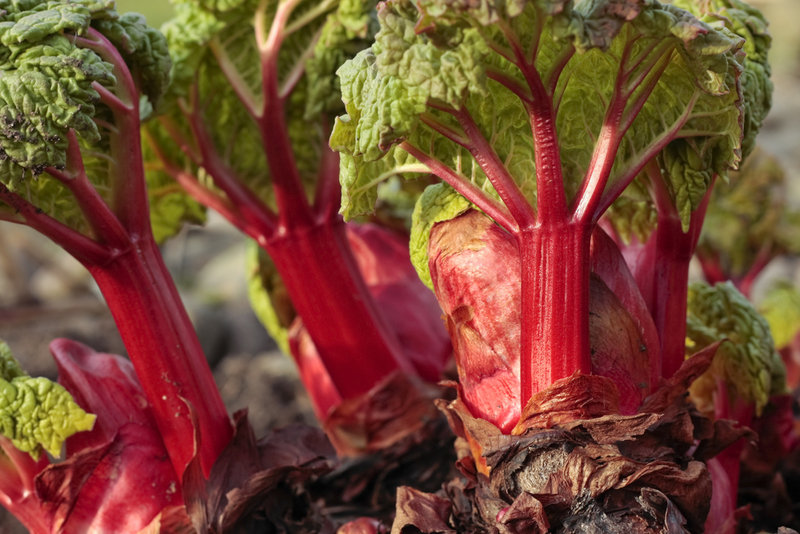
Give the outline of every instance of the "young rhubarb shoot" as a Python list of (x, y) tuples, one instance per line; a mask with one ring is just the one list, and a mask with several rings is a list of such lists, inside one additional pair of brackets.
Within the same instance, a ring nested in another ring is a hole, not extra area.
[(731, 280), (744, 295), (750, 297), (753, 284), (767, 265), (779, 255), (800, 253), (800, 212), (786, 205), (787, 187), (785, 172), (775, 157), (768, 154), (762, 149), (756, 149), (745, 162), (740, 170), (735, 173), (729, 183), (719, 184), (714, 188), (697, 249), (697, 255), (705, 277), (709, 283)]
[[(694, 382), (690, 390), (694, 402), (702, 412), (715, 419), (731, 419), (748, 427), (762, 412), (772, 396), (786, 393), (786, 371), (780, 356), (775, 347), (768, 323), (730, 281), (710, 286), (704, 283), (692, 284), (689, 289), (687, 311), (687, 353), (692, 353), (715, 342), (724, 341), (720, 346), (709, 370)], [(724, 508), (732, 512), (736, 507), (740, 462), (745, 440), (740, 440), (721, 452), (717, 459), (727, 480), (723, 482), (715, 480), (715, 484), (723, 484), (728, 493), (718, 491), (714, 498), (726, 501)], [(727, 518), (712, 518), (721, 522)]]
[[(129, 360), (115, 355), (97, 353), (83, 345), (63, 338), (51, 343), (51, 351), (59, 367), (59, 383), (26, 376), (3, 343), (0, 347), (0, 357), (5, 404), (2, 408), (2, 482), (0, 486), (0, 502), (34, 534), (52, 534), (66, 532), (113, 532), (136, 534), (154, 523), (170, 522), (176, 532), (187, 532), (188, 522), (175, 472), (147, 401)], [(45, 450), (57, 460), (52, 462), (41, 453)], [(66, 458), (59, 462), (62, 450), (66, 450)]]
[(95, 416), (85, 412), (62, 386), (47, 379), (30, 377), (21, 368), (5, 342), (0, 342), (0, 388), (2, 392), (0, 410), (0, 503), (34, 534), (50, 534), (50, 520), (46, 509), (36, 493), (36, 477), (51, 464), (45, 452), (60, 457), (64, 440), (77, 432), (90, 430), (95, 422)]
[[(0, 219), (29, 226), (53, 240), (83, 264), (93, 276), (110, 307), (157, 422), (177, 474), (198, 454), (206, 474), (231, 436), (232, 427), (200, 345), (152, 235), (139, 133), (140, 125), (158, 103), (168, 83), (170, 64), (164, 37), (134, 14), (118, 15), (113, 9), (113, 2), (71, 1), (38, 2), (33, 0), (6, 4), (0, 12), (3, 74), (0, 78)], [(201, 443), (195, 443), (194, 420), (199, 427)]]
[(67, 339), (55, 339), (49, 346), (58, 367), (59, 381), (81, 406), (98, 416), (92, 431), (71, 435), (66, 442), (67, 460), (51, 466), (40, 475), (36, 482), (37, 493), (52, 516), (53, 532), (100, 532), (139, 533), (152, 524), (173, 521), (174, 533), (189, 532), (181, 488), (158, 428), (152, 407), (147, 400), (130, 361), (118, 355), (99, 353), (84, 345)]
[[(424, 166), (511, 236), (520, 256), (520, 363), (511, 362), (511, 372), (520, 378), (520, 405), (558, 379), (592, 371), (589, 336), (590, 242), (598, 219), (644, 169), (665, 152), (671, 164), (670, 175), (678, 186), (704, 192), (709, 183), (690, 182), (694, 170), (721, 172), (738, 163), (744, 108), (740, 83), (743, 39), (721, 25), (705, 23), (680, 8), (649, 1), (618, 2), (530, 1), (463, 3), (435, 0), (389, 0), (378, 7), (381, 28), (372, 47), (359, 53), (338, 70), (347, 113), (336, 122), (330, 144), (342, 153), (341, 179), (350, 217), (370, 209), (377, 195), (370, 177), (393, 168)], [(429, 202), (415, 222), (429, 230), (433, 220), (450, 219), (464, 210), (449, 208), (450, 195)], [(426, 248), (416, 245), (414, 260), (419, 270), (427, 269)], [(493, 376), (475, 376), (478, 381), (491, 381)]]
[[(377, 268), (391, 271), (402, 264), (411, 273), (407, 252), (395, 254), (397, 236), (372, 230), (347, 229), (338, 211), (341, 196), (338, 178), (338, 156), (326, 145), (333, 117), (342, 111), (335, 70), (346, 59), (367, 45), (375, 2), (291, 0), (272, 2), (249, 0), (222, 4), (210, 1), (176, 2), (177, 17), (164, 27), (175, 64), (170, 113), (150, 130), (153, 173), (172, 177), (202, 204), (216, 210), (268, 253), (259, 272), (277, 272), (280, 281), (256, 280), (254, 294), (257, 301), (274, 298), (263, 293), (278, 284), (292, 304), (272, 331), (285, 340), (284, 330), (298, 317), (303, 326), (295, 328), (295, 338), (305, 331), (313, 344), (294, 342), (295, 356), (307, 386), (319, 403), (315, 408), (324, 417), (339, 400), (362, 396), (396, 371), (436, 382), (449, 355), (449, 341), (442, 327), (429, 337), (430, 324), (438, 326), (438, 307), (419, 282), (408, 276), (403, 289), (393, 297), (369, 281), (364, 258), (378, 256)], [(398, 325), (394, 320), (403, 305), (403, 291), (420, 305)], [(354, 236), (366, 232), (379, 237), (354, 250)], [(268, 301), (255, 304), (267, 317), (266, 324), (275, 325)], [(382, 257), (380, 251), (382, 239), (390, 244)], [(425, 334), (413, 340), (415, 329)], [(322, 362), (305, 365), (316, 357)]]

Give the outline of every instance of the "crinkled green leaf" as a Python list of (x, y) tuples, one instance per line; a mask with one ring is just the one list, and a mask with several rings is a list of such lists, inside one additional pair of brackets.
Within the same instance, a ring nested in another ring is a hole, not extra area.
[[(419, 165), (415, 159), (393, 144), (402, 139), (421, 147), (431, 147), (437, 156), (467, 179), (494, 193), (483, 172), (466, 149), (419, 125), (419, 115), (424, 112), (445, 122), (451, 121), (446, 115), (425, 107), (429, 100), (458, 107), (462, 100), (468, 100), (487, 137), (497, 140), (497, 151), (510, 170), (523, 177), (522, 188), (532, 196), (536, 193), (532, 180), (533, 156), (527, 113), (517, 98), (509, 93), (499, 93), (487, 100), (487, 80), (476, 58), (487, 53), (486, 44), (482, 43), (476, 30), (458, 31), (450, 40), (464, 44), (452, 51), (442, 50), (413, 34), (414, 20), (401, 17), (412, 12), (396, 2), (382, 8), (380, 16), (384, 25), (372, 49), (362, 52), (339, 69), (343, 98), (348, 114), (339, 118), (335, 124), (330, 145), (341, 153), (340, 179), (343, 190), (342, 212), (347, 218), (371, 212), (377, 197), (375, 189), (382, 181), (376, 177), (392, 176), (392, 171), (407, 177), (415, 176), (406, 169)], [(383, 51), (383, 59), (377, 60), (374, 52)], [(399, 64), (389, 63), (394, 57)], [(424, 165), (415, 172), (425, 171)]]
[(157, 108), (160, 100), (166, 91), (170, 81), (171, 60), (164, 35), (157, 30), (147, 25), (144, 16), (137, 13), (125, 13), (117, 19), (97, 21), (94, 25), (97, 30), (104, 34), (121, 53), (126, 63), (135, 74), (140, 91), (147, 97), (153, 107)]
[[(737, 127), (731, 122), (727, 130), (731, 137), (727, 140), (722, 137), (715, 144), (699, 144), (691, 138), (671, 144), (661, 156), (660, 163), (671, 195), (686, 228), (690, 214), (697, 207), (714, 173), (724, 175), (729, 168), (737, 166), (740, 159), (745, 159), (752, 151), (755, 145), (755, 138), (771, 106), (772, 84), (769, 78), (770, 70), (767, 55), (771, 40), (764, 17), (758, 10), (738, 0), (714, 0), (707, 2), (697, 2), (685, 0), (670, 0), (673, 4), (691, 12), (703, 22), (719, 31), (731, 33), (744, 39), (742, 48), (744, 55), (740, 60), (742, 71), (738, 76), (737, 82), (740, 87), (742, 113)], [(717, 122), (718, 132), (726, 132), (724, 122)], [(707, 131), (713, 132), (715, 126), (708, 120)], [(736, 140), (739, 130), (742, 136), (741, 141)], [(732, 149), (735, 158), (729, 158)]]
[(68, 37), (60, 35), (48, 35), (41, 42), (14, 47), (14, 55), (0, 79), (0, 166), (5, 184), (13, 188), (26, 176), (39, 174), (48, 166), (65, 167), (66, 132), (73, 129), (89, 142), (97, 142), (100, 138), (99, 130), (92, 119), (96, 109), (97, 92), (91, 87), (92, 82), (113, 83), (112, 67), (103, 61), (92, 51), (76, 48)]
[(69, 3), (47, 2), (45, 7), (32, 5), (19, 7), (16, 13), (9, 9), (15, 25), (9, 27), (7, 31), (2, 32), (1, 42), (8, 47), (18, 43), (40, 41), (48, 36), (65, 31), (69, 31), (80, 34), (84, 32), (91, 21), (91, 12), (81, 3)]
[(745, 159), (755, 146), (755, 138), (771, 106), (773, 86), (769, 78), (771, 70), (768, 60), (768, 54), (772, 38), (768, 31), (768, 25), (762, 13), (757, 9), (739, 0), (713, 0), (701, 2), (682, 0), (672, 0), (674, 4), (693, 13), (705, 22), (714, 27), (724, 27), (745, 39), (743, 49), (746, 55), (743, 61), (744, 72), (741, 77), (745, 110), (743, 128), (742, 155)]
[[(186, 99), (196, 88), (202, 105), (203, 120), (225, 164), (235, 171), (238, 179), (249, 185), (263, 199), (270, 201), (269, 175), (261, 141), (255, 125), (246, 110), (239, 102), (231, 85), (222, 73), (210, 46), (217, 46), (234, 61), (243, 82), (253, 94), (257, 94), (260, 83), (260, 72), (253, 27), (253, 16), (257, 3), (249, 2), (222, 12), (205, 11), (193, 1), (176, 4), (176, 17), (163, 26), (173, 63), (173, 82), (166, 98), (165, 107), (170, 119), (181, 134), (187, 139), (192, 139), (193, 135), (186, 119), (178, 105), (178, 99)], [(156, 132), (156, 139), (164, 153), (195, 174), (200, 174), (197, 166), (183, 156), (177, 143), (170, 139), (167, 131)], [(147, 127), (159, 131), (159, 124), (153, 123)]]
[(288, 339), (288, 330), (296, 315), (292, 304), (274, 264), (262, 249), (253, 242), (248, 246), (246, 259), (248, 276), (248, 292), (251, 306), (256, 316), (284, 354), (291, 354)]
[[(741, 133), (741, 109), (738, 79), (741, 67), (737, 51), (742, 44), (740, 39), (726, 30), (714, 31), (685, 12), (671, 6), (654, 4), (625, 26), (610, 44), (608, 54), (594, 48), (573, 62), (576, 71), (566, 71), (568, 84), (559, 113), (560, 139), (580, 140), (589, 132), (599, 132), (604, 117), (589, 110), (607, 108), (611, 86), (597, 90), (598, 79), (609, 85), (616, 79), (620, 64), (617, 60), (628, 46), (632, 57), (641, 57), (645, 62), (653, 60), (645, 52), (648, 48), (673, 43), (664, 53), (669, 55), (670, 60), (652, 93), (636, 117), (615, 156), (611, 182), (629, 174), (642, 163), (641, 154), (655, 145), (689, 113), (684, 125), (675, 133), (676, 139), (660, 152), (659, 163), (667, 188), (684, 225), (688, 225), (689, 217), (699, 204), (715, 173), (721, 173), (738, 164)], [(577, 143), (562, 150), (566, 174), (581, 176), (588, 165), (590, 156), (584, 144)], [(572, 112), (563, 108), (566, 102)], [(582, 122), (576, 119), (585, 116)]]
[(482, 57), (489, 51), (476, 30), (465, 29), (452, 39), (460, 44), (447, 50), (436, 46), (428, 39), (419, 37), (414, 31), (416, 23), (416, 9), (399, 1), (384, 5), (379, 12), (381, 28), (371, 49), (364, 50), (338, 70), (342, 88), (342, 98), (355, 128), (353, 154), (363, 156), (366, 162), (376, 159), (398, 141), (408, 137), (419, 121), (419, 115), (425, 111), (429, 100), (434, 100), (459, 108), (470, 94), (485, 96), (487, 92), (485, 73), (481, 65)]
[[(742, 114), (740, 87), (742, 38), (724, 27), (712, 27), (683, 10), (656, 2), (611, 0), (590, 2), (540, 1), (523, 2), (428, 0), (391, 0), (379, 8), (380, 30), (371, 49), (363, 51), (339, 70), (346, 112), (334, 129), (335, 148), (345, 155), (341, 176), (344, 189), (356, 188), (363, 193), (367, 182), (359, 178), (360, 169), (407, 142), (455, 170), (468, 180), (491, 191), (471, 154), (438, 131), (449, 129), (455, 137), (466, 135), (446, 108), (466, 109), (531, 203), (535, 202), (534, 150), (529, 116), (519, 96), (495, 79), (504, 79), (526, 93), (528, 85), (508, 42), (519, 43), (523, 57), (536, 53), (534, 66), (545, 86), (553, 88), (557, 132), (566, 193), (574, 196), (585, 176), (616, 90), (627, 85), (629, 94), (617, 102), (623, 117), (631, 117), (631, 125), (614, 154), (609, 187), (631, 179), (648, 156), (674, 138), (660, 161), (679, 212), (686, 220), (705, 192), (713, 175), (738, 164)], [(634, 102), (651, 80), (656, 83), (640, 110)]]
[(800, 292), (795, 286), (788, 282), (778, 282), (771, 287), (758, 305), (759, 311), (765, 318), (769, 325), (777, 348), (782, 348), (788, 345), (800, 332)]
[[(340, 181), (342, 185), (342, 195), (340, 211), (346, 219), (350, 219), (373, 212), (379, 196), (379, 186), (396, 176), (400, 176), (409, 179), (427, 171), (427, 167), (422, 166), (418, 161), (403, 150), (391, 150), (389, 155), (381, 159), (370, 162), (365, 162), (362, 156), (352, 156), (346, 153), (340, 154)], [(347, 134), (347, 127), (336, 127), (331, 138), (331, 146), (335, 148), (338, 143), (339, 136)], [(337, 125), (341, 122), (345, 118), (337, 118)]]
[(336, 70), (348, 59), (354, 56), (358, 51), (367, 47), (376, 30), (377, 21), (374, 16), (375, 1), (340, 0), (336, 11), (327, 17), (319, 39), (316, 43), (313, 53), (306, 63), (306, 85), (305, 116), (311, 120), (323, 113), (340, 113), (342, 106), (341, 95)]
[(177, 96), (185, 96), (201, 64), (206, 61), (207, 45), (212, 38), (224, 28), (225, 22), (217, 17), (213, 12), (192, 8), (192, 2), (175, 4), (176, 15), (161, 28), (168, 42), (168, 48), (172, 61), (172, 84), (169, 95), (173, 99)]
[(37, 458), (43, 449), (54, 456), (58, 456), (65, 440), (75, 433), (92, 429), (96, 417), (83, 411), (75, 402), (69, 393), (61, 385), (46, 378), (34, 378), (26, 375), (12, 355), (6, 343), (0, 342), (0, 425), (0, 434), (11, 440), (15, 447)]
[(693, 353), (717, 341), (727, 340), (720, 347), (711, 368), (693, 385), (693, 395), (701, 404), (713, 406), (718, 380), (723, 380), (727, 386), (729, 397), (752, 403), (759, 415), (771, 395), (785, 392), (785, 367), (777, 351), (767, 322), (744, 296), (729, 281), (711, 286), (705, 283), (694, 283), (689, 286), (687, 313), (687, 332), (688, 352)]
[(450, 220), (470, 209), (471, 204), (448, 185), (440, 183), (427, 187), (417, 202), (412, 218), (412, 223), (409, 247), (411, 260), (422, 282), (433, 291), (433, 285), (428, 264), (428, 246), (431, 231), (435, 223)]
[[(66, 165), (67, 132), (73, 129), (78, 135), (84, 167), (95, 189), (103, 196), (110, 196), (114, 178), (109, 159), (113, 159), (109, 125), (113, 126), (114, 117), (109, 108), (99, 102), (99, 96), (93, 85), (98, 83), (114, 93), (116, 81), (111, 65), (88, 47), (84, 48), (75, 35), (85, 35), (91, 26), (117, 45), (137, 84), (154, 104), (166, 88), (169, 66), (163, 37), (145, 25), (142, 17), (132, 14), (118, 15), (111, 0), (50, 0), (5, 2), (0, 17), (0, 88), (0, 173), (3, 184), (70, 227), (84, 232), (89, 229), (77, 203), (64, 187), (44, 172), (49, 167), (63, 169)], [(152, 106), (145, 102), (144, 110), (151, 110)]]

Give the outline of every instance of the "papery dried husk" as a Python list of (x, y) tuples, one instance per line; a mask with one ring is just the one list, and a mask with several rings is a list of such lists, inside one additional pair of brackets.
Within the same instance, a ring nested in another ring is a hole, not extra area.
[(196, 529), (207, 534), (219, 534), (233, 532), (290, 532), (294, 534), (334, 534), (335, 526), (325, 512), (323, 504), (316, 501), (308, 489), (314, 481), (324, 474), (332, 471), (338, 463), (333, 449), (321, 429), (296, 424), (276, 431), (257, 441), (247, 420), (246, 410), (234, 414), (235, 426), (234, 437), (215, 463), (207, 481), (203, 478), (196, 461), (192, 463), (185, 474), (183, 484), (188, 513)]
[[(505, 435), (498, 428), (476, 419), (460, 399), (448, 403), (440, 402), (461, 444), (459, 465), (462, 477), (451, 481), (435, 495), (407, 493), (405, 498), (437, 503), (437, 518), (447, 517), (444, 526), (460, 533), (519, 533), (523, 532), (586, 533), (701, 533), (711, 503), (711, 476), (704, 461), (749, 432), (724, 421), (713, 422), (700, 415), (688, 399), (687, 386), (712, 363), (713, 348), (686, 361), (681, 370), (644, 401), (641, 412), (631, 415), (616, 414), (614, 383), (603, 377), (575, 375), (555, 384), (551, 391), (543, 391), (528, 407), (515, 435)], [(427, 508), (419, 503), (405, 502), (402, 524), (430, 527)], [(422, 532), (448, 532), (441, 530), (418, 530)]]
[(400, 372), (396, 372), (385, 378), (364, 395), (343, 401), (331, 411), (323, 422), (323, 426), (331, 442), (340, 456), (351, 457), (374, 453), (385, 449), (409, 436), (418, 432), (432, 420), (438, 419), (440, 415), (433, 402), (440, 392), (439, 388), (424, 384)]

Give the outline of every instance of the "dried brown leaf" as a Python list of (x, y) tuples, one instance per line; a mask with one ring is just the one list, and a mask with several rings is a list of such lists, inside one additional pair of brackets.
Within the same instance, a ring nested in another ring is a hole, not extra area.
[(391, 530), (391, 534), (412, 534), (416, 533), (433, 534), (454, 534), (458, 533), (449, 523), (452, 506), (450, 500), (428, 493), (424, 493), (408, 486), (398, 488), (397, 497), (397, 510), (396, 517)]
[(390, 375), (376, 385), (366, 394), (356, 398), (345, 400), (331, 412), (325, 423), (326, 433), (340, 456), (357, 456), (379, 451), (418, 431), (429, 421), (438, 417), (438, 413), (432, 399), (438, 394), (438, 390), (426, 388), (406, 375), (398, 372)]
[(549, 428), (556, 425), (572, 421), (592, 418), (619, 412), (619, 393), (613, 380), (602, 376), (577, 374), (557, 381), (548, 388), (533, 395), (523, 411), (519, 421), (512, 433), (519, 436), (532, 428)]

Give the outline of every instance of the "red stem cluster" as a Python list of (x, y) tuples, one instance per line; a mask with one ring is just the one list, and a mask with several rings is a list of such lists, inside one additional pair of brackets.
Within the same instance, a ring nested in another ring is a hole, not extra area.
[(95, 84), (101, 99), (113, 112), (115, 129), (109, 133), (114, 164), (110, 172), (112, 193), (108, 202), (92, 187), (84, 167), (77, 137), (73, 131), (68, 134), (67, 169), (48, 168), (45, 172), (65, 186), (75, 199), (89, 226), (91, 235), (87, 236), (49, 216), (25, 199), (3, 187), (0, 192), (3, 201), (17, 209), (15, 221), (30, 226), (47, 236), (81, 262), (91, 273), (105, 297), (144, 390), (154, 410), (158, 427), (179, 478), (196, 455), (206, 476), (232, 435), (232, 426), (197, 337), (152, 235), (139, 132), (139, 94), (132, 77), (120, 54), (102, 34), (90, 28), (86, 37), (76, 38), (81, 45), (90, 48), (114, 65), (116, 84), (113, 90)]
[[(489, 69), (488, 77), (518, 96), (528, 111), (535, 153), (537, 188), (536, 211), (531, 207), (503, 163), (465, 109), (452, 109), (439, 105), (432, 106), (437, 112), (450, 114), (460, 125), (461, 131), (448, 127), (433, 114), (422, 123), (470, 151), (501, 199), (499, 205), (467, 179), (434, 157), (407, 142), (400, 145), (516, 237), (522, 260), (521, 400), (523, 409), (532, 395), (559, 379), (578, 373), (591, 374), (588, 304), (590, 236), (601, 215), (653, 158), (670, 142), (676, 138), (688, 118), (697, 96), (689, 102), (686, 113), (662, 135), (642, 150), (642, 156), (632, 168), (624, 170), (609, 184), (615, 156), (626, 133), (652, 93), (674, 54), (674, 44), (668, 41), (634, 53), (633, 38), (623, 51), (615, 84), (587, 171), (576, 196), (567, 203), (556, 124), (558, 78), (574, 54), (574, 49), (567, 50), (544, 77), (536, 67), (538, 40), (525, 47), (511, 27), (501, 25), (506, 43), (488, 42), (490, 48), (518, 67), (524, 83), (495, 69)], [(685, 298), (684, 258), (670, 260), (675, 269), (664, 274), (670, 281), (659, 285), (658, 314), (666, 319), (664, 329), (681, 319), (672, 313), (681, 291), (668, 294), (670, 288), (682, 285)], [(663, 238), (659, 254), (677, 256), (685, 239), (672, 240), (674, 251)], [(675, 234), (670, 218), (664, 217), (663, 233), (671, 239), (684, 236)], [(674, 340), (682, 346), (684, 337), (661, 330), (662, 338)], [(685, 238), (696, 241), (696, 235)]]
[(206, 126), (196, 93), (185, 110), (198, 150), (195, 154), (184, 141), (184, 152), (208, 173), (219, 192), (203, 187), (195, 177), (177, 169), (161, 154), (165, 167), (198, 201), (217, 210), (235, 226), (258, 243), (274, 262), (297, 314), (302, 320), (340, 396), (345, 399), (365, 394), (383, 378), (396, 371), (414, 372), (404, 356), (396, 336), (377, 308), (360, 272), (344, 233), (344, 222), (338, 212), (341, 193), (338, 178), (338, 155), (326, 149), (321, 156), (315, 198), (310, 203), (295, 160), (285, 116), (289, 88), (281, 87), (278, 70), (278, 57), (286, 24), (297, 2), (286, 2), (279, 6), (268, 29), (261, 10), (255, 16), (255, 33), (260, 52), (262, 89), (260, 106), (244, 86), (241, 78), (219, 48), (214, 48), (225, 75), (258, 129), (267, 161), (277, 210), (273, 210), (254, 194), (222, 160)]

